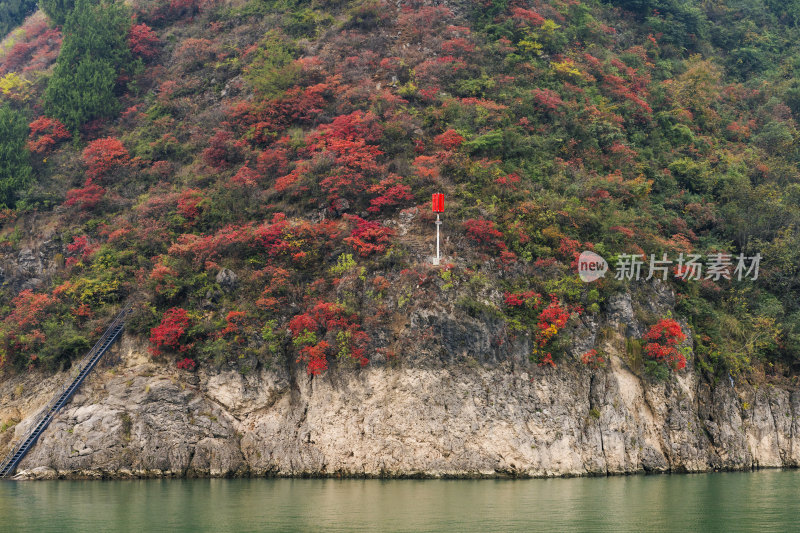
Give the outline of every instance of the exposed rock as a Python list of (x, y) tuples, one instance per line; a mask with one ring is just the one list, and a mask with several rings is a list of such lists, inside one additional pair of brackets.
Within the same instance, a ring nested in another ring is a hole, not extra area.
[(235, 289), (238, 282), (238, 276), (231, 270), (226, 268), (222, 268), (216, 276), (216, 282), (224, 289), (229, 291)]
[[(98, 369), (55, 420), (20, 466), (20, 478), (97, 478), (266, 475), (433, 476), (547, 476), (707, 470), (799, 465), (800, 461), (800, 394), (787, 390), (721, 382), (716, 387), (700, 381), (693, 372), (685, 372), (665, 384), (647, 383), (630, 371), (621, 358), (613, 355), (607, 368), (595, 370), (567, 363), (547, 369), (506, 358), (488, 342), (478, 342), (479, 324), (450, 324), (446, 318), (419, 315), (416, 320), (431, 324), (454, 342), (453, 362), (436, 368), (372, 366), (360, 370), (332, 368), (324, 377), (309, 378), (301, 368), (295, 372), (261, 369), (246, 376), (233, 372), (188, 374), (154, 365), (143, 348), (126, 339), (119, 367)], [(44, 404), (55, 378), (44, 383), (41, 395), (33, 387), (13, 396), (14, 378), (0, 384), (0, 396), (8, 400), (3, 412), (28, 416), (14, 431), (21, 435), (35, 410), (31, 397)], [(462, 363), (460, 339), (477, 343), (486, 353), (482, 364)]]

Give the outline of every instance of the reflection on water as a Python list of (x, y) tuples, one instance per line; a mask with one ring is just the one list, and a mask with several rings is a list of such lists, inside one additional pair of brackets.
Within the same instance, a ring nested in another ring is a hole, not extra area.
[(800, 494), (800, 471), (764, 471), (752, 473), (531, 480), (326, 480), (310, 479), (194, 480), (8, 482), (0, 482), (0, 531), (28, 532), (109, 531), (209, 531), (220, 532), (325, 530), (330, 531), (674, 531), (724, 531), (739, 530), (786, 531), (799, 529), (798, 498)]

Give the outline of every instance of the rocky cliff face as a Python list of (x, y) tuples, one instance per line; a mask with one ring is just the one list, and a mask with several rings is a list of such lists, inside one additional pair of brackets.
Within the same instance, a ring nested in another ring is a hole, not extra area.
[[(800, 461), (800, 394), (777, 388), (724, 381), (712, 387), (688, 371), (665, 384), (647, 383), (630, 371), (621, 357), (613, 355), (607, 368), (595, 370), (563, 363), (556, 369), (542, 369), (510, 358), (490, 365), (471, 362), (436, 367), (376, 365), (360, 370), (331, 370), (325, 376), (311, 379), (301, 371), (264, 369), (246, 376), (235, 371), (189, 374), (154, 364), (142, 345), (126, 338), (62, 411), (18, 469), (19, 477), (93, 477), (272, 475), (414, 476), (552, 476), (796, 466)], [(5, 380), (0, 387), (0, 421), (32, 416), (64, 378), (62, 374), (42, 381), (31, 376)], [(0, 453), (8, 449), (12, 434), (20, 437), (30, 420), (0, 433)]]

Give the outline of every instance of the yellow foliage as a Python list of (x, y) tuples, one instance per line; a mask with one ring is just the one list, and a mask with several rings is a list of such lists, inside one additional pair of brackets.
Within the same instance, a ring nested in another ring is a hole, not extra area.
[(11, 72), (0, 79), (0, 92), (2, 95), (19, 102), (26, 102), (32, 96), (31, 85), (32, 83), (13, 72)]
[(576, 67), (574, 61), (570, 59), (566, 59), (561, 62), (555, 62), (551, 64), (551, 68), (554, 73), (566, 77), (573, 77), (580, 78), (584, 75)]
[(97, 304), (108, 303), (114, 301), (120, 286), (119, 279), (113, 279), (103, 280), (95, 278), (80, 278), (74, 282), (65, 290), (65, 294), (77, 301), (88, 304)]
[(688, 69), (668, 85), (670, 94), (674, 100), (680, 107), (691, 110), (696, 113), (704, 113), (712, 103), (719, 99), (720, 95), (722, 74), (721, 69), (710, 60), (704, 60), (698, 55), (693, 55), (688, 61)]

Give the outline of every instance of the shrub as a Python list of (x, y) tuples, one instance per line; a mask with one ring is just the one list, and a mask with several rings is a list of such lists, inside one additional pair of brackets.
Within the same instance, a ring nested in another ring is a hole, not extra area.
[(200, 216), (202, 204), (204, 203), (205, 197), (201, 191), (196, 189), (187, 189), (183, 191), (178, 199), (177, 206), (177, 211), (180, 216), (184, 218), (187, 222), (192, 223)]
[(155, 32), (147, 25), (142, 23), (134, 25), (130, 28), (128, 39), (129, 46), (133, 55), (146, 59), (151, 59), (157, 55), (160, 42)]
[(300, 74), (301, 68), (294, 60), (295, 51), (286, 43), (291, 41), (271, 32), (250, 55), (250, 63), (244, 70), (245, 75), (258, 93), (264, 97), (271, 98), (278, 96), (296, 83)]
[(21, 291), (11, 302), (12, 311), (5, 318), (0, 329), (0, 367), (10, 364), (18, 368), (24, 365), (33, 365), (37, 360), (39, 350), (43, 349), (47, 340), (45, 332), (45, 320), (48, 314), (59, 301), (57, 297), (42, 293), (35, 293), (29, 289)]
[(82, 157), (84, 162), (88, 168), (87, 174), (90, 179), (103, 179), (109, 177), (113, 171), (127, 166), (130, 162), (130, 156), (127, 150), (119, 139), (110, 137), (93, 141), (83, 150)]
[(464, 141), (464, 137), (454, 130), (453, 129), (449, 129), (441, 134), (434, 137), (434, 143), (438, 146), (447, 150), (451, 150), (460, 146)]
[(176, 366), (180, 369), (189, 371), (194, 370), (196, 364), (194, 360), (190, 358), (185, 358), (182, 360), (177, 362)]
[(334, 355), (341, 360), (346, 359), (365, 367), (369, 361), (365, 356), (365, 348), (369, 338), (355, 320), (356, 316), (348, 316), (341, 305), (322, 301), (318, 303), (306, 312), (295, 316), (290, 320), (289, 324), (294, 346), (299, 349), (298, 362), (306, 362), (308, 375), (317, 375), (328, 368), (327, 357)]
[(463, 225), (469, 238), (482, 245), (483, 249), (494, 251), (505, 251), (507, 247), (503, 240), (504, 235), (496, 227), (494, 222), (483, 219), (468, 219)]
[(66, 201), (64, 205), (68, 207), (76, 207), (82, 211), (91, 211), (97, 206), (105, 194), (105, 188), (93, 183), (91, 179), (87, 179), (83, 188), (69, 190), (66, 194)]
[(581, 361), (584, 365), (589, 366), (595, 369), (602, 368), (605, 364), (605, 359), (600, 355), (596, 349), (592, 349), (585, 353), (581, 357)]
[(158, 356), (162, 354), (164, 349), (181, 353), (186, 351), (193, 346), (185, 343), (185, 337), (186, 331), (191, 322), (188, 312), (184, 309), (180, 308), (172, 308), (165, 312), (159, 325), (151, 329), (150, 341), (152, 345), (150, 350), (154, 356)]
[(686, 340), (686, 336), (682, 331), (680, 324), (676, 321), (672, 319), (661, 319), (659, 322), (652, 326), (644, 336), (644, 340), (648, 341), (644, 347), (644, 352), (649, 358), (665, 365), (675, 371), (685, 368), (686, 364), (686, 359), (684, 355), (678, 351), (677, 346)]
[(52, 118), (41, 116), (29, 124), (30, 131), (27, 145), (30, 151), (37, 154), (45, 154), (49, 152), (59, 143), (70, 138), (71, 134), (61, 122)]
[(387, 248), (392, 238), (395, 234), (395, 231), (375, 221), (368, 221), (353, 215), (352, 219), (356, 221), (356, 226), (352, 231), (349, 237), (343, 240), (349, 244), (363, 257), (378, 253), (383, 253)]

